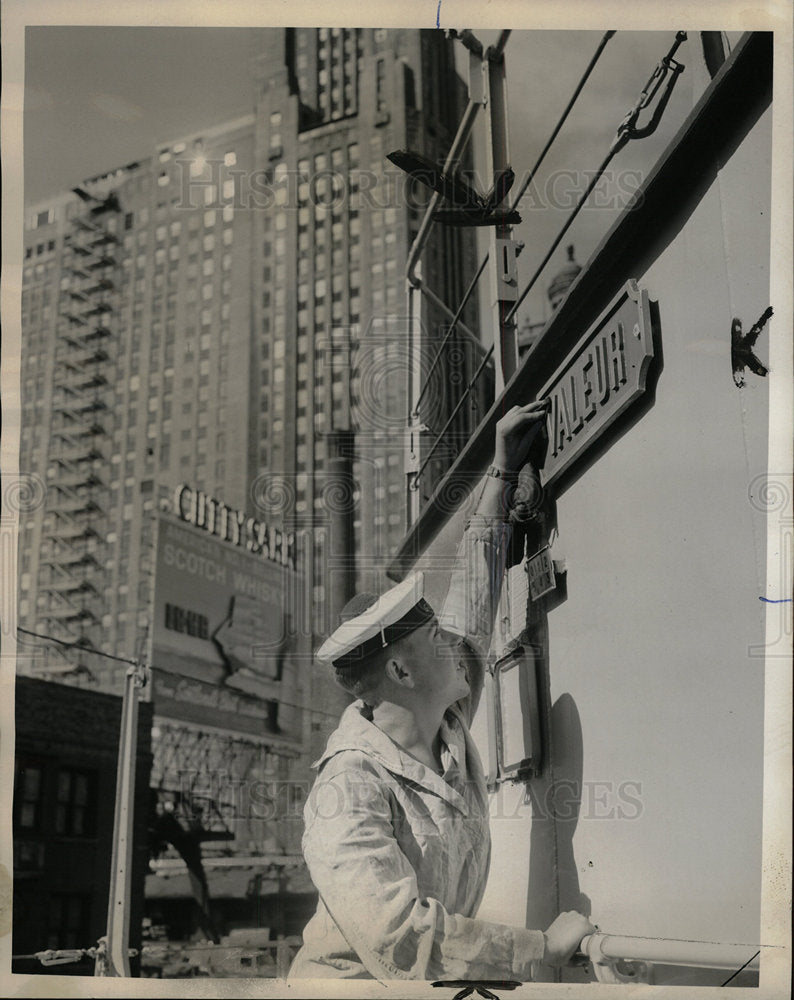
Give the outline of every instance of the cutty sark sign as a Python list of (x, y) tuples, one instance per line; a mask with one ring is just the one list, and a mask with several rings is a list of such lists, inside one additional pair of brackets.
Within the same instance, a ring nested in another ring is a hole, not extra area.
[(544, 486), (552, 483), (645, 391), (646, 377), (653, 355), (653, 343), (647, 290), (639, 288), (635, 280), (630, 280), (538, 394), (539, 398), (548, 397), (551, 402), (547, 423), (549, 442), (542, 478)]

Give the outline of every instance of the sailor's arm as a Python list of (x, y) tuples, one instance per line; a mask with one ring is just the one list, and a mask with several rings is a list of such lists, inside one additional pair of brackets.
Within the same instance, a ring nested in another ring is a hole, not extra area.
[(438, 620), (445, 629), (463, 637), (469, 650), (467, 665), (470, 693), (459, 706), (469, 720), (474, 716), (483, 687), (484, 665), (490, 643), (511, 541), (512, 530), (509, 517), (516, 474), (525, 462), (531, 446), (544, 421), (547, 410), (547, 402), (541, 401), (510, 409), (496, 424), (494, 460), (484, 479), (475, 511), (468, 523), (458, 549), (447, 596)]
[(548, 400), (542, 400), (522, 406), (514, 406), (496, 423), (494, 459), (490, 470), (497, 474), (487, 476), (474, 515), (473, 520), (506, 520), (510, 513), (514, 483), (519, 471), (526, 461), (533, 442), (541, 429), (548, 410)]
[(447, 910), (438, 899), (420, 894), (416, 873), (395, 837), (391, 797), (371, 759), (357, 751), (345, 751), (326, 763), (307, 803), (304, 854), (314, 884), (339, 931), (371, 975), (379, 980), (400, 979), (530, 979), (532, 963), (565, 964), (583, 937), (595, 929), (586, 919), (559, 918), (545, 932), (480, 920)]

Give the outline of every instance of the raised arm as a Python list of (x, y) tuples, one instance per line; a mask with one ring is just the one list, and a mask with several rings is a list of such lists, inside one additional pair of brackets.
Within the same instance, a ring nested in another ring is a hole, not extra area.
[(532, 444), (543, 423), (547, 410), (546, 401), (511, 408), (497, 423), (493, 464), (484, 478), (475, 511), (468, 523), (458, 549), (447, 596), (438, 619), (445, 629), (464, 638), (471, 651), (467, 666), (470, 695), (458, 705), (469, 722), (476, 712), (483, 686), (484, 668), (496, 616), (512, 533), (509, 516), (516, 475), (526, 459)]

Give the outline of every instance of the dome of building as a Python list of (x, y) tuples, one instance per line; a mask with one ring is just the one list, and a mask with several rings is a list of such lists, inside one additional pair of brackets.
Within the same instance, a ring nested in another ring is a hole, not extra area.
[(527, 316), (517, 332), (517, 343), (519, 355), (521, 358), (535, 345), (546, 323), (544, 322), (531, 323)]
[(552, 280), (548, 289), (548, 295), (552, 309), (556, 309), (559, 304), (565, 296), (568, 290), (582, 269), (580, 265), (574, 260), (574, 246), (570, 244), (567, 248), (568, 260)]

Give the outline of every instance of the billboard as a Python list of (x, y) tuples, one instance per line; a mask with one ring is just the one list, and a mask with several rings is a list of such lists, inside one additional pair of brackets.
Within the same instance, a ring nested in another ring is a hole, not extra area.
[(256, 555), (227, 539), (217, 537), (174, 516), (160, 513), (156, 532), (155, 579), (152, 618), (152, 654), (155, 700), (185, 704), (182, 714), (194, 721), (198, 705), (210, 713), (205, 721), (219, 724), (218, 712), (232, 720), (262, 716), (251, 700), (286, 701), (285, 690), (292, 690), (295, 705), (298, 663), (292, 626), (294, 596), (298, 592), (296, 574), (288, 565)]

